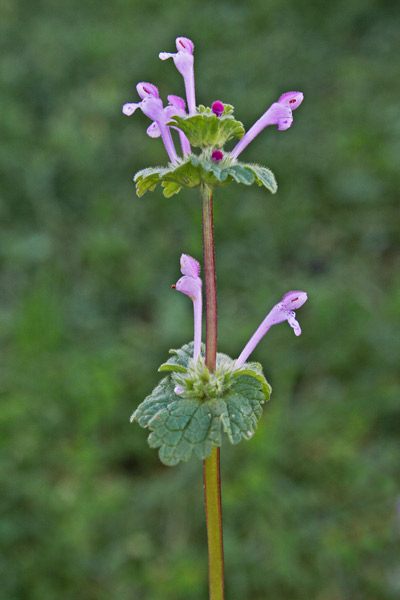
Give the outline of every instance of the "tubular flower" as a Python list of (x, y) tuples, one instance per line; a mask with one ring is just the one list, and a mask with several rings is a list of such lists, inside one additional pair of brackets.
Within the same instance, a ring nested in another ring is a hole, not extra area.
[(184, 79), (189, 114), (196, 114), (194, 71), (194, 59), (193, 55), (194, 45), (190, 39), (183, 37), (178, 37), (176, 40), (177, 53), (160, 52), (159, 55), (160, 60), (165, 60), (169, 58), (173, 58), (175, 66), (182, 75)]
[(236, 367), (242, 366), (260, 341), (272, 325), (282, 322), (286, 320), (293, 329), (296, 336), (301, 335), (301, 329), (296, 317), (294, 310), (300, 308), (306, 301), (308, 297), (306, 292), (302, 291), (291, 291), (284, 295), (281, 301), (275, 305), (262, 322), (242, 351), (236, 362)]
[(139, 96), (143, 99), (139, 103), (127, 103), (123, 105), (122, 111), (125, 115), (130, 116), (140, 107), (143, 113), (155, 122), (157, 126), (171, 162), (176, 164), (177, 160), (177, 156), (176, 152), (170, 131), (167, 125), (168, 120), (162, 101), (159, 97), (158, 89), (152, 84), (141, 82), (136, 85)]
[(271, 105), (269, 109), (258, 119), (242, 138), (231, 152), (232, 158), (237, 158), (247, 145), (266, 127), (270, 125), (278, 125), (278, 130), (285, 130), (291, 127), (293, 120), (292, 111), (296, 109), (301, 103), (304, 97), (301, 92), (287, 92), (280, 97), (278, 101)]
[(173, 287), (177, 290), (185, 294), (191, 298), (193, 302), (194, 314), (194, 352), (193, 356), (194, 360), (200, 358), (202, 325), (202, 281), (199, 275), (200, 273), (200, 265), (195, 259), (183, 253), (180, 260), (181, 271), (183, 275)]
[[(167, 124), (175, 116), (186, 116), (186, 106), (185, 101), (181, 97), (173, 95), (168, 95), (169, 105), (164, 108), (164, 112)], [(189, 141), (184, 133), (180, 130), (178, 130), (183, 154), (184, 155), (191, 154), (191, 147)], [(151, 137), (155, 138), (160, 137), (161, 133), (157, 123), (155, 121), (147, 128), (147, 134)], [(177, 128), (172, 125), (170, 126), (177, 130)]]

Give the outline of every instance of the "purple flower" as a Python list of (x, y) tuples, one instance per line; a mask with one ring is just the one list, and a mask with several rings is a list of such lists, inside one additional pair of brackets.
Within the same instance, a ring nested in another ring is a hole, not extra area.
[(195, 259), (188, 255), (182, 253), (180, 261), (181, 271), (183, 275), (173, 287), (191, 298), (193, 302), (194, 312), (194, 352), (193, 357), (195, 361), (200, 357), (202, 324), (202, 281), (199, 275), (200, 271), (200, 265)]
[[(173, 95), (168, 95), (167, 97), (170, 104), (165, 108), (167, 118), (167, 122), (171, 120), (175, 116), (186, 116), (186, 104), (183, 98)], [(181, 144), (183, 155), (191, 154), (191, 148), (190, 143), (188, 139), (184, 133), (179, 129), (178, 130)], [(173, 129), (177, 129), (177, 128), (172, 125)]]
[[(168, 97), (169, 105), (164, 108), (164, 113), (167, 123), (177, 115), (182, 116), (187, 115), (185, 110), (186, 106), (184, 99), (174, 95), (169, 95)], [(181, 130), (178, 130), (183, 154), (186, 155), (191, 153), (191, 148), (189, 140)], [(151, 137), (155, 138), (160, 137), (161, 133), (158, 124), (154, 121), (147, 129), (147, 134)], [(169, 126), (178, 129), (172, 125)]]
[(231, 152), (231, 156), (236, 159), (244, 149), (266, 126), (273, 125), (278, 125), (278, 130), (286, 130), (292, 125), (293, 121), (292, 111), (300, 105), (304, 97), (301, 92), (287, 92), (280, 97), (278, 101), (273, 104), (254, 124), (247, 132)]
[(194, 45), (190, 39), (183, 37), (178, 37), (176, 40), (177, 53), (171, 53), (163, 52), (159, 53), (159, 57), (161, 60), (165, 60), (169, 58), (173, 58), (176, 67), (183, 77), (185, 86), (189, 114), (196, 114), (194, 71), (194, 59), (193, 55)]
[(144, 82), (141, 82), (136, 85), (139, 96), (142, 98), (141, 102), (135, 103), (127, 103), (123, 105), (122, 111), (125, 115), (130, 116), (139, 108), (143, 111), (142, 112), (156, 123), (171, 162), (176, 164), (177, 160), (177, 156), (176, 152), (170, 131), (167, 125), (168, 120), (164, 110), (162, 100), (160, 99), (157, 87), (152, 84)]
[(296, 317), (294, 310), (299, 308), (307, 301), (307, 293), (303, 291), (291, 291), (284, 295), (281, 301), (273, 307), (244, 348), (236, 362), (236, 367), (243, 365), (267, 331), (273, 325), (287, 320), (289, 324), (294, 330), (295, 335), (298, 336), (301, 334), (301, 329)]
[(200, 274), (200, 265), (198, 261), (186, 254), (182, 254), (180, 260), (180, 265), (182, 274), (189, 277), (194, 278), (198, 278)]
[(224, 104), (220, 101), (214, 101), (211, 107), (213, 113), (218, 117), (222, 115), (224, 110)]

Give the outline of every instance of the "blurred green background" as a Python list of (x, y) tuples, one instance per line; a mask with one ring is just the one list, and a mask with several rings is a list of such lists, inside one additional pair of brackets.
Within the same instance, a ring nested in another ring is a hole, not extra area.
[(253, 441), (222, 448), (222, 464), (227, 600), (393, 600), (400, 595), (399, 522), (399, 425), (400, 255), (399, 167), (400, 149), (400, 4), (381, 0), (215, 2), (105, 1), (2, 0), (0, 9), (1, 67), (0, 122), (1, 224), (1, 357), (0, 590), (1, 600), (202, 600), (207, 598), (207, 561), (200, 460), (173, 468), (164, 467), (146, 443), (146, 432), (128, 422), (132, 412), (158, 381), (157, 368), (169, 351), (192, 338), (192, 309), (188, 299), (169, 290), (178, 277), (181, 251), (202, 258), (199, 194), (187, 190), (167, 201), (158, 190), (138, 200), (131, 178), (138, 169), (168, 162), (162, 143), (145, 136), (149, 121), (140, 112), (129, 119), (121, 114), (122, 103), (137, 100), (135, 84), (143, 80), (156, 83), (164, 100), (169, 93), (183, 95), (183, 80), (172, 63), (158, 60), (158, 51), (173, 51), (176, 35), (194, 39), (197, 101), (209, 105), (215, 98), (233, 104), (246, 129), (285, 91), (301, 89), (306, 97), (289, 131), (267, 128), (240, 157), (270, 166), (278, 178), (279, 194), (232, 184), (215, 195), (215, 226), (219, 305), (219, 349), (236, 357), (268, 310), (290, 289), (307, 289), (310, 301), (297, 313), (304, 333), (297, 339), (286, 324), (273, 328), (252, 356), (261, 362), (275, 391)]

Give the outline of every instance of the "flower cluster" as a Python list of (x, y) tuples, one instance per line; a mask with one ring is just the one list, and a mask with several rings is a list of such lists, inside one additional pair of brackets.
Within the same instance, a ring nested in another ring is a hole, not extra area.
[[(170, 466), (188, 460), (193, 454), (202, 459), (210, 458), (213, 448), (222, 445), (222, 434), (226, 434), (232, 445), (251, 438), (262, 413), (262, 405), (270, 399), (271, 388), (259, 363), (247, 361), (257, 345), (272, 325), (287, 321), (297, 336), (302, 332), (295, 313), (308, 299), (305, 291), (290, 291), (272, 308), (243, 349), (236, 360), (213, 349), (213, 361), (206, 361), (202, 337), (202, 284), (199, 261), (183, 253), (180, 262), (182, 276), (172, 287), (189, 297), (193, 301), (194, 319), (194, 340), (178, 349), (170, 350), (170, 358), (158, 368), (164, 375), (160, 382), (137, 408), (130, 419), (150, 431), (148, 442), (151, 447), (158, 448), (161, 461)], [(164, 106), (157, 87), (152, 83), (140, 82), (136, 88), (141, 101), (123, 104), (123, 114), (130, 116), (139, 108), (152, 121), (147, 130), (149, 137), (161, 137), (171, 163), (166, 167), (146, 168), (135, 175), (137, 195), (141, 196), (161, 183), (165, 198), (177, 193), (183, 188), (200, 188), (204, 209), (203, 214), (209, 213), (208, 242), (212, 242), (212, 194), (216, 186), (224, 186), (233, 181), (247, 185), (257, 184), (274, 193), (278, 190), (274, 174), (264, 165), (239, 162), (238, 157), (252, 140), (267, 126), (276, 125), (281, 132), (290, 128), (293, 122), (293, 111), (304, 101), (302, 92), (287, 92), (271, 105), (246, 133), (242, 123), (234, 118), (232, 106), (216, 99), (209, 107), (196, 104), (194, 70), (194, 44), (189, 38), (179, 37), (176, 41), (177, 53), (160, 52), (161, 60), (172, 58), (184, 81), (186, 100), (177, 95), (168, 95), (168, 104)], [(178, 131), (182, 153), (178, 155), (173, 138), (174, 130)], [(225, 144), (235, 137), (239, 140), (230, 152), (225, 150)], [(209, 268), (213, 258), (205, 253), (205, 269)], [(199, 149), (199, 155), (193, 149)]]
[[(295, 310), (299, 308), (307, 301), (308, 297), (306, 291), (290, 291), (283, 296), (282, 300), (275, 305), (267, 315), (248, 342), (242, 351), (235, 363), (236, 368), (241, 367), (247, 360), (253, 351), (272, 325), (287, 321), (293, 329), (296, 336), (301, 335), (301, 328), (296, 318)], [(194, 258), (182, 253), (181, 260), (181, 271), (183, 275), (173, 287), (191, 298), (194, 306), (194, 349), (193, 358), (195, 362), (200, 356), (202, 324), (202, 282), (199, 275), (200, 271), (199, 263)], [(182, 393), (182, 389), (178, 386), (175, 390), (175, 393)]]
[[(180, 126), (182, 119), (189, 119), (201, 113), (200, 109), (205, 107), (196, 107), (195, 92), (194, 63), (194, 44), (190, 39), (179, 36), (176, 40), (177, 53), (161, 52), (159, 56), (161, 60), (172, 58), (176, 67), (183, 77), (186, 95), (186, 101), (177, 95), (168, 95), (168, 105), (164, 107), (156, 86), (150, 83), (140, 82), (137, 86), (137, 91), (141, 102), (123, 104), (122, 112), (129, 117), (138, 108), (153, 121), (146, 131), (150, 137), (161, 137), (172, 165), (177, 166), (192, 154), (191, 144), (185, 132), (187, 128)], [(293, 120), (293, 111), (301, 104), (303, 97), (302, 92), (287, 92), (280, 97), (278, 101), (273, 103), (268, 109), (243, 136), (243, 132), (234, 134), (241, 139), (230, 153), (226, 153), (227, 164), (231, 165), (235, 163), (239, 155), (256, 136), (266, 127), (270, 125), (277, 125), (279, 130), (283, 131), (291, 127)], [(208, 113), (221, 119), (229, 116), (232, 108), (218, 100), (212, 103)], [(210, 155), (213, 162), (218, 163), (225, 157), (220, 144), (222, 139), (218, 138), (215, 147), (206, 148), (211, 151)], [(171, 129), (177, 129), (179, 133), (182, 152), (182, 157), (178, 156), (171, 133)]]

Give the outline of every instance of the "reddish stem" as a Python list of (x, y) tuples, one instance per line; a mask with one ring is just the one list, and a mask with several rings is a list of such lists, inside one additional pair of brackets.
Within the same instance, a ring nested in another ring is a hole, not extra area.
[[(209, 580), (210, 600), (224, 600), (224, 571), (223, 548), (222, 513), (221, 498), (220, 469), (220, 447), (214, 447), (211, 455), (203, 461), (204, 488), (208, 545), (209, 565)], [(202, 189), (203, 241), (204, 253), (204, 262), (206, 305), (206, 352), (205, 361), (208, 368), (211, 372), (215, 371), (217, 347), (217, 306), (216, 283), (213, 231), (213, 202), (212, 189), (205, 185)]]

